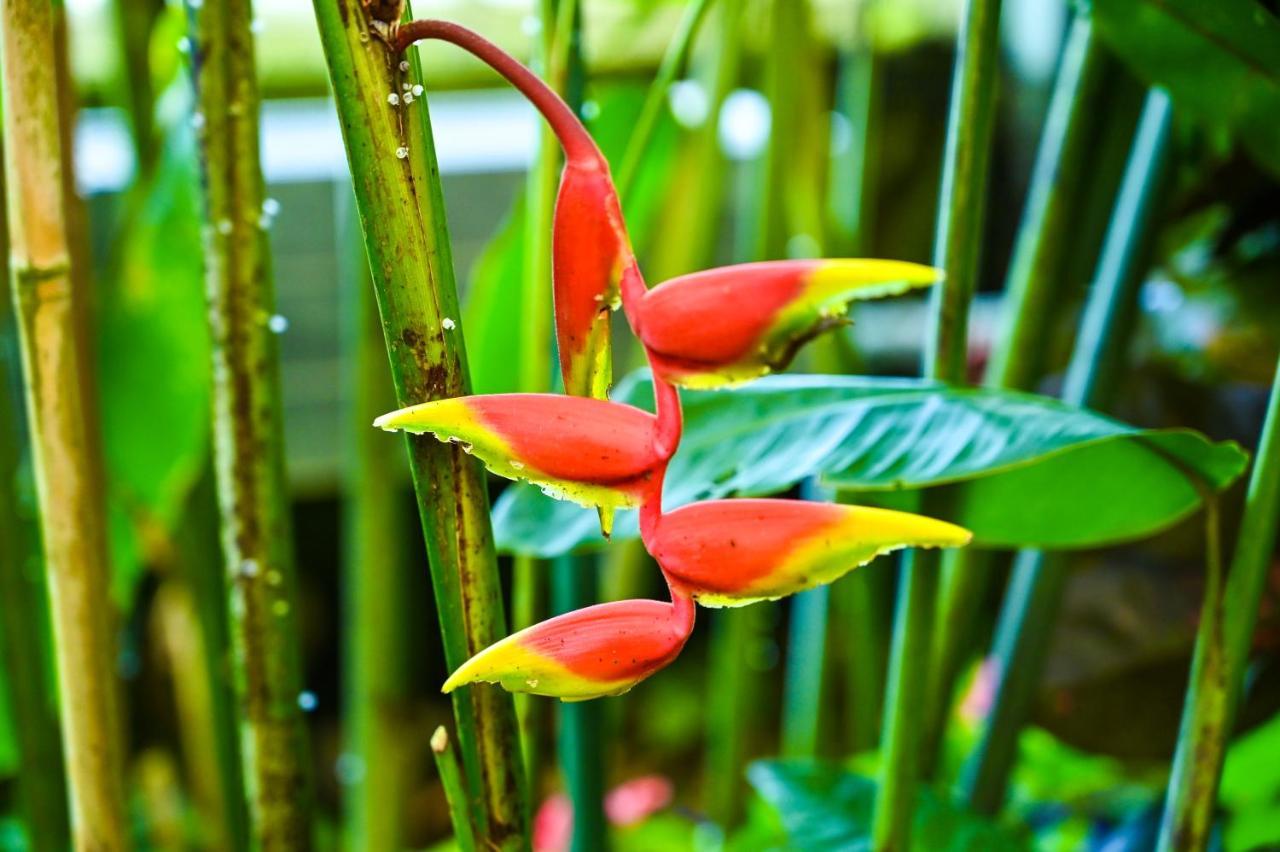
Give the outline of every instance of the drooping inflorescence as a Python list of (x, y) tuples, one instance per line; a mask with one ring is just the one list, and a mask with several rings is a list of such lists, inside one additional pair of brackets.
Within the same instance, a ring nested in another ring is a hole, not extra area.
[[(443, 21), (415, 21), (400, 25), (392, 45), (401, 51), (422, 38), (448, 40), (483, 59), (516, 86), (547, 117), (567, 157), (554, 217), (553, 280), (561, 371), (567, 394), (479, 395), (421, 403), (377, 418), (379, 428), (424, 433), (462, 444), (497, 475), (538, 485), (550, 495), (609, 512), (618, 507), (639, 507), (641, 539), (666, 578), (672, 601), (630, 600), (587, 607), (529, 627), (483, 650), (453, 672), (443, 691), (474, 682), (500, 683), (505, 689), (577, 700), (624, 693), (678, 656), (694, 626), (695, 602), (721, 608), (781, 597), (834, 580), (879, 555), (906, 547), (952, 547), (967, 544), (970, 534), (952, 524), (904, 512), (792, 500), (741, 498), (703, 501), (663, 512), (663, 480), (683, 431), (678, 387), (703, 388), (746, 382), (784, 367), (803, 343), (839, 322), (850, 301), (892, 295), (937, 282), (941, 273), (929, 267), (898, 261), (855, 259), (778, 261), (725, 267), (683, 276), (647, 289), (631, 248), (607, 162), (572, 110), (528, 69), (474, 32)], [(610, 374), (608, 313), (619, 304), (644, 348), (653, 374), (656, 413), (606, 400)]]

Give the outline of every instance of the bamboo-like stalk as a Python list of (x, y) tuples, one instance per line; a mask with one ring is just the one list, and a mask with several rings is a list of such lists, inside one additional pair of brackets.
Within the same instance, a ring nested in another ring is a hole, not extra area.
[(615, 178), (615, 184), (620, 198), (627, 198), (637, 176), (658, 121), (666, 104), (671, 87), (685, 65), (702, 23), (714, 0), (690, 0), (660, 62), (639, 114), (632, 127), (622, 159)]
[[(1062, 58), (1045, 122), (1006, 285), (1000, 333), (996, 336), (984, 383), (991, 387), (1028, 390), (1039, 374), (1040, 360), (1054, 305), (1063, 285), (1062, 260), (1076, 232), (1074, 214), (1079, 208), (1079, 184), (1088, 154), (1107, 57), (1093, 35), (1091, 20), (1082, 14), (1074, 21)], [(927, 775), (938, 753), (951, 706), (956, 679), (971, 654), (969, 639), (980, 602), (989, 588), (993, 566), (991, 553), (968, 548), (944, 553), (937, 631), (923, 757)]]
[[(19, 751), (20, 769), (17, 786), (19, 812), (35, 849), (61, 849), (69, 844), (63, 758), (53, 686), (46, 674), (46, 645), (49, 628), (44, 584), (40, 575), (38, 542), (31, 522), (19, 514), (17, 489), (23, 443), (20, 439), (17, 351), (10, 348), (13, 320), (10, 299), (0, 297), (0, 671), (0, 682), (8, 686), (8, 697)], [(8, 226), (4, 203), (0, 207), (0, 280), (8, 281)]]
[[(472, 852), (476, 848), (474, 834), (469, 815), (467, 787), (463, 779), (457, 756), (451, 746), (447, 731), (444, 726), (439, 726), (431, 737), (430, 744), (438, 773), (455, 830), (455, 840), (460, 852)], [(379, 848), (377, 847), (352, 847), (356, 848)]]
[[(1110, 375), (1123, 350), (1121, 343), (1147, 259), (1158, 203), (1169, 165), (1170, 104), (1163, 92), (1149, 92), (1109, 225), (1063, 389), (1062, 400), (1076, 406), (1095, 407), (1107, 396)], [(959, 786), (972, 807), (983, 813), (995, 813), (1002, 805), (1019, 737), (1037, 687), (1065, 580), (1062, 559), (1039, 551), (1022, 551), (1015, 560), (1011, 582), (997, 625), (993, 653), (997, 684), (993, 706), (986, 719), (980, 744), (964, 767)]]
[(264, 188), (259, 157), (259, 109), (250, 0), (188, 5), (196, 108), (204, 118), (198, 142), (206, 220), (205, 259), (212, 346), (214, 461), (220, 511), (235, 688), (238, 699), (250, 842), (265, 849), (308, 849), (311, 845), (311, 795), (304, 719), (298, 700), (302, 688), (297, 603), (284, 453), (278, 345), (270, 324), (275, 311), (270, 252), (264, 225)]
[(150, 64), (150, 41), (153, 24), (157, 15), (163, 8), (163, 3), (152, 0), (118, 0), (113, 4), (120, 71), (117, 88), (129, 120), (136, 168), (139, 175), (148, 175), (154, 166), (159, 148), (154, 116), (155, 99)]
[[(966, 0), (958, 36), (933, 263), (946, 271), (946, 281), (932, 293), (934, 328), (925, 346), (925, 376), (956, 385), (966, 379), (969, 304), (974, 290), (982, 241), (987, 174), (994, 123), (995, 96), (998, 80), (998, 43), (1000, 0)], [(872, 846), (878, 850), (905, 850), (909, 844), (928, 682), (933, 622), (938, 582), (938, 560), (935, 552), (911, 551), (903, 558), (903, 572), (896, 610), (884, 726), (885, 743), (872, 828)]]
[(342, 184), (336, 191), (335, 204), (344, 311), (343, 342), (348, 462), (344, 472), (344, 597), (346, 601), (344, 659), (344, 758), (352, 769), (343, 773), (346, 841), (348, 849), (396, 849), (405, 846), (400, 833), (407, 796), (407, 761), (403, 743), (409, 718), (407, 560), (404, 544), (408, 518), (402, 510), (400, 447), (368, 427), (372, 420), (395, 405), (368, 267), (350, 188)]
[(17, 316), (53, 627), (74, 846), (78, 849), (114, 850), (127, 848), (117, 687), (113, 667), (115, 642), (108, 599), (108, 567), (102, 468), (84, 316), (86, 294), (78, 288), (69, 247), (70, 199), (69, 127), (61, 120), (57, 79), (66, 57), (60, 53), (53, 5), (27, 0), (5, 0), (3, 7), (3, 88), (9, 108), (4, 110), (11, 286)]
[[(604, 719), (605, 705), (600, 701), (573, 702), (559, 705), (558, 751), (566, 788), (573, 810), (571, 852), (603, 852), (609, 848), (604, 809), (605, 774), (603, 761)], [(598, 567), (593, 556), (564, 556), (555, 560), (552, 569), (552, 605), (556, 615), (598, 603)]]
[(829, 596), (829, 587), (821, 586), (793, 597), (791, 608), (791, 616), (783, 693), (782, 722), (782, 754), (789, 758), (817, 758), (823, 700)]
[(1257, 617), (1276, 540), (1280, 506), (1280, 367), (1278, 363), (1250, 480), (1243, 518), (1224, 590), (1210, 567), (1189, 685), (1157, 847), (1161, 850), (1202, 849), (1208, 845), (1224, 756), (1243, 691), (1245, 672)]
[[(372, 34), (360, 0), (316, 0), (314, 7), (342, 127), (398, 404), (405, 405), (468, 393), (469, 385), (451, 253), (426, 103), (392, 107), (387, 97), (417, 72), (413, 55), (405, 59), (410, 72), (399, 71), (401, 60)], [(452, 669), (507, 633), (482, 468), (458, 447), (441, 444), (427, 435), (405, 438), (429, 559), (446, 663)], [(459, 755), (463, 764), (478, 847), (521, 848), (526, 845), (528, 806), (513, 701), (496, 686), (476, 685), (453, 693)]]

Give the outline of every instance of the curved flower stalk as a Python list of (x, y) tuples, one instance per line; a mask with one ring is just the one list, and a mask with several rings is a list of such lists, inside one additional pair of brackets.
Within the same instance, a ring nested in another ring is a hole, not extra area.
[[(676, 386), (709, 387), (744, 382), (783, 367), (803, 343), (837, 323), (850, 301), (893, 295), (938, 281), (942, 273), (927, 266), (888, 260), (806, 260), (743, 264), (681, 276), (648, 291), (630, 248), (607, 165), (589, 135), (561, 99), (514, 59), (470, 30), (438, 20), (402, 24), (391, 40), (399, 50), (425, 37), (450, 41), (482, 58), (521, 90), (545, 116), (564, 145), (567, 160), (557, 205), (554, 248), (556, 323), (567, 395), (511, 394), (460, 397), (413, 406), (379, 417), (374, 425), (462, 443), (498, 475), (535, 482), (549, 494), (601, 509), (602, 527), (613, 507), (639, 506), (641, 537), (668, 580), (672, 601), (633, 600), (590, 606), (534, 625), (485, 648), (453, 672), (443, 691), (476, 682), (573, 701), (624, 693), (678, 656), (693, 627), (695, 605), (738, 606), (827, 583), (880, 554), (906, 547), (956, 547), (969, 542), (969, 532), (945, 522), (889, 510), (772, 499), (713, 499), (663, 514), (660, 494), (667, 466), (682, 437), (682, 414)], [(620, 302), (653, 367), (656, 415), (608, 400), (608, 312)]]
[(949, 523), (909, 513), (878, 508), (778, 499), (725, 499), (693, 503), (663, 515), (644, 543), (674, 587), (688, 594), (705, 607), (732, 607), (782, 597), (834, 581), (849, 571), (885, 553), (907, 547), (956, 547), (969, 543), (970, 532)]
[(574, 701), (624, 694), (642, 680), (669, 664), (681, 651), (692, 630), (696, 614), (692, 598), (673, 592), (672, 602), (629, 600), (595, 605), (563, 614), (515, 633), (472, 657), (445, 682), (442, 690), (447, 693), (465, 684), (477, 682), (497, 683), (512, 692), (526, 692)]
[(609, 313), (618, 307), (622, 286), (643, 287), (606, 158), (569, 106), (530, 70), (481, 35), (454, 23), (437, 20), (417, 20), (400, 25), (392, 37), (392, 47), (401, 53), (417, 41), (433, 39), (450, 42), (484, 61), (525, 95), (546, 119), (563, 147), (566, 161), (556, 205), (553, 240), (553, 269), (555, 320), (562, 378), (567, 393), (604, 399), (611, 380)]
[(862, 259), (825, 259), (758, 262), (717, 268), (674, 278), (643, 293), (634, 303), (627, 299), (627, 312), (634, 329), (648, 351), (656, 372), (671, 382), (684, 387), (705, 388), (745, 382), (786, 367), (804, 342), (843, 322), (849, 302), (895, 295), (938, 282), (943, 273), (931, 267), (901, 261)]

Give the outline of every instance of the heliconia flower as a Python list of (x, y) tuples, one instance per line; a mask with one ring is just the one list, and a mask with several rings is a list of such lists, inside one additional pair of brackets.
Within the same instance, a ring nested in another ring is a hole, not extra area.
[(619, 288), (623, 274), (639, 275), (607, 161), (572, 109), (536, 75), (503, 50), (466, 27), (440, 20), (418, 20), (401, 25), (394, 35), (394, 47), (401, 52), (418, 40), (439, 39), (455, 44), (485, 62), (524, 94), (546, 119), (564, 149), (566, 160), (556, 206), (553, 229), (553, 282), (557, 339), (565, 390), (572, 395), (604, 398), (611, 379), (609, 313), (619, 305)]
[(743, 382), (785, 367), (803, 343), (839, 323), (850, 301), (894, 295), (939, 281), (942, 271), (910, 262), (864, 259), (824, 259), (758, 262), (711, 269), (671, 279), (644, 293), (635, 305), (627, 298), (625, 306), (635, 331), (645, 345), (654, 366), (666, 379), (681, 386), (704, 388)]
[(526, 692), (574, 701), (624, 694), (645, 678), (669, 664), (680, 652), (693, 628), (695, 607), (691, 598), (676, 596), (672, 603), (650, 600), (629, 600), (595, 605), (561, 615), (520, 631), (484, 649), (458, 668), (448, 679), (441, 690), (447, 693), (463, 685), (476, 682), (496, 683), (511, 692)]
[(639, 505), (660, 479), (673, 447), (665, 450), (657, 444), (656, 417), (638, 408), (620, 403), (554, 394), (498, 394), (461, 397), (424, 403), (382, 415), (373, 424), (383, 430), (433, 434), (441, 440), (459, 443), (499, 476), (532, 482), (549, 493), (592, 507), (627, 507)]
[(834, 581), (848, 571), (884, 553), (907, 547), (956, 547), (970, 542), (970, 532), (946, 522), (894, 510), (783, 499), (724, 499), (690, 504), (661, 516), (644, 542), (673, 586), (708, 606), (739, 606), (766, 599), (774, 599)]

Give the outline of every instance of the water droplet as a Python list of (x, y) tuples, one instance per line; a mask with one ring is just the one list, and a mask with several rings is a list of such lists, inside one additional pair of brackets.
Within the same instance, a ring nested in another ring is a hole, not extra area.
[(452, 330), (456, 327), (455, 323), (450, 317), (445, 317), (442, 321), (442, 328), (447, 331)]
[(299, 708), (305, 712), (312, 712), (318, 707), (318, 699), (314, 692), (308, 691), (303, 691), (298, 694), (297, 701)]
[(408, 82), (401, 83), (401, 88), (403, 92), (410, 92), (412, 88), (412, 84)]
[(217, 227), (218, 232), (223, 235), (229, 235), (232, 231), (232, 222), (228, 219), (223, 219), (218, 222)]
[(518, 461), (512, 460), (510, 463), (511, 468), (518, 471), (525, 469), (525, 464)]
[(581, 115), (584, 120), (591, 121), (599, 117), (601, 110), (599, 102), (594, 100), (586, 100), (581, 107)]
[(256, 577), (260, 572), (260, 567), (258, 562), (253, 559), (246, 559), (241, 562), (239, 570), (241, 575), (248, 578)]
[(269, 216), (274, 217), (280, 213), (281, 205), (277, 199), (269, 197), (263, 200), (262, 205), (262, 212)]
[(192, 48), (192, 43), (190, 39), (186, 37), (180, 38), (177, 43), (177, 48), (180, 53), (184, 55), (190, 55)]
[(413, 103), (414, 97), (411, 92), (406, 92), (403, 97), (403, 101), (405, 105), (409, 105)]
[(407, 147), (402, 146), (397, 148), (395, 154), (397, 158), (402, 159), (407, 158), (409, 152)]
[(401, 60), (399, 64), (399, 70), (402, 72), (408, 72), (410, 69), (410, 63), (406, 60)]
[(525, 684), (531, 689), (536, 689), (539, 684), (539, 679), (528, 679)]
[(267, 326), (270, 331), (276, 334), (281, 334), (288, 330), (289, 326), (289, 322), (287, 318), (279, 314), (274, 314), (267, 320)]
[(424, 87), (419, 84), (415, 84), (412, 88), (412, 94), (416, 97), (421, 97), (424, 92)]
[(400, 98), (398, 94), (392, 91), (388, 96), (387, 100), (390, 105), (395, 106), (400, 103)]

